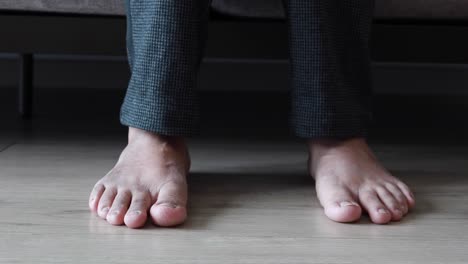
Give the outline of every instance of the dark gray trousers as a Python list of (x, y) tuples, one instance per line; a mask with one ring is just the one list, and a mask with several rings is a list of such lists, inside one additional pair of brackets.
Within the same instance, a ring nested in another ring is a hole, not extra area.
[[(366, 136), (370, 116), (370, 69), (369, 36), (373, 11), (373, 0), (284, 0), (289, 28), (291, 96), (292, 103), (291, 116), (291, 124), (296, 135), (305, 138), (316, 138), (327, 137), (340, 138)], [(198, 132), (199, 111), (196, 89), (198, 82), (198, 74), (208, 23), (210, 0), (126, 0), (127, 12), (127, 43), (131, 77), (125, 99), (121, 109), (121, 121), (124, 125), (171, 136), (190, 136)]]

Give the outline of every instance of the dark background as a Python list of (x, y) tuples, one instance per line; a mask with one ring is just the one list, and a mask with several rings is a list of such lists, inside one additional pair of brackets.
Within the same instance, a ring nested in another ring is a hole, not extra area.
[[(61, 133), (95, 133), (104, 135), (111, 132), (125, 133), (125, 129), (118, 125), (118, 111), (130, 75), (125, 55), (106, 56), (102, 55), (35, 54), (35, 109), (33, 121), (24, 121), (19, 118), (17, 112), (18, 56), (13, 53), (0, 53), (0, 107), (2, 120), (0, 129), (15, 131), (19, 128), (28, 133), (34, 134), (41, 127), (52, 133), (59, 127)], [(468, 64), (379, 62), (373, 62), (374, 79), (374, 120), (371, 137), (375, 140), (409, 141), (428, 140), (442, 140), (455, 143), (466, 141), (468, 137)], [(288, 120), (289, 101), (288, 96), (288, 60), (283, 59), (212, 57), (208, 55), (203, 61), (200, 74), (200, 97), (202, 104), (202, 136), (218, 136), (289, 137)], [(284, 44), (284, 32), (278, 32), (279, 42), (271, 41), (272, 46)], [(83, 43), (92, 43), (93, 39), (86, 39), (86, 35), (75, 44), (78, 50)], [(223, 49), (229, 52), (235, 43), (223, 42)], [(15, 31), (15, 23), (8, 25), (10, 31)], [(30, 25), (33, 30), (41, 25)], [(122, 27), (121, 20), (115, 27)], [(79, 22), (81, 17), (71, 18)], [(211, 36), (219, 32), (210, 32)], [(0, 41), (9, 41), (4, 38)]]

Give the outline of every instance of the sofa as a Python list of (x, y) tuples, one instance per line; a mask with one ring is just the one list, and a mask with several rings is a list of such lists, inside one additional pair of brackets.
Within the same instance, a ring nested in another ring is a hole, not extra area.
[[(468, 4), (466, 0), (376, 0), (375, 7), (375, 12), (376, 18), (387, 18), (391, 19), (402, 18), (441, 19), (468, 19)], [(124, 0), (2, 0), (0, 3), (0, 10), (14, 10), (40, 12), (57, 12), (73, 14), (119, 15), (124, 15)], [(284, 18), (284, 13), (282, 0), (212, 0), (212, 7), (215, 11), (232, 16), (262, 18), (275, 18), (280, 19)]]
[[(34, 54), (43, 53), (118, 55), (125, 55), (125, 13), (123, 0), (1, 0), (0, 5), (0, 52), (20, 53), (19, 82), (19, 111), (22, 117), (28, 118), (32, 117), (34, 58)], [(468, 63), (468, 0), (375, 0), (375, 20), (371, 42), (373, 59), (379, 61), (388, 61), (430, 63)], [(212, 0), (212, 14), (205, 56), (219, 58), (246, 59), (287, 59), (287, 43), (282, 0)]]

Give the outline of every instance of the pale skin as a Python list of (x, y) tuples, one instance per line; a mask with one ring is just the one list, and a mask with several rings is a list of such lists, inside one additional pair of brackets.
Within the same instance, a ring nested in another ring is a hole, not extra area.
[[(128, 143), (115, 166), (107, 175), (97, 182), (90, 195), (89, 204), (90, 210), (113, 225), (125, 225), (131, 228), (141, 228), (149, 218), (158, 226), (170, 227), (182, 224), (187, 219), (187, 183), (186, 178), (190, 168), (190, 158), (184, 138), (163, 136), (135, 128), (129, 128), (129, 136)], [(327, 217), (336, 222), (356, 222), (366, 211), (373, 223), (382, 224), (401, 220), (415, 204), (414, 196), (409, 188), (404, 183), (393, 176), (379, 163), (363, 138), (354, 138), (343, 140), (320, 139), (308, 141), (309, 153), (309, 173), (315, 178), (317, 195)]]

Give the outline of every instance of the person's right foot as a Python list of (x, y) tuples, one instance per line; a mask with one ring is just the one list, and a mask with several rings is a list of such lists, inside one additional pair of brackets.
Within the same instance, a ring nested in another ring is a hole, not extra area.
[(96, 183), (90, 195), (89, 204), (90, 209), (111, 224), (116, 225), (124, 224), (131, 228), (139, 228), (145, 224), (149, 213), (154, 223), (160, 226), (173, 226), (181, 224), (185, 221), (187, 214), (186, 206), (187, 202), (187, 184), (186, 179), (190, 166), (190, 159), (184, 138), (162, 136), (135, 128), (129, 128), (129, 143), (122, 153), (116, 165), (109, 173)]

